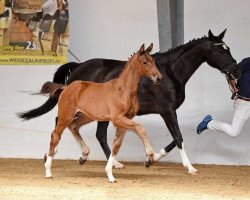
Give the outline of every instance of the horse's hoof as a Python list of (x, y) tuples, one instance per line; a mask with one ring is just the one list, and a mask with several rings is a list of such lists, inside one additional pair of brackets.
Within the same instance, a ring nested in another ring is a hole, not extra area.
[(124, 165), (118, 162), (117, 162), (113, 164), (113, 167), (116, 169), (124, 169), (126, 167)]
[(188, 171), (189, 176), (190, 175), (196, 175), (198, 171), (198, 170), (194, 168)]
[(149, 168), (152, 164), (152, 161), (150, 160), (146, 160), (144, 163), (145, 167)]
[(86, 162), (87, 158), (85, 159), (84, 160), (81, 156), (79, 159), (79, 163), (82, 165)]
[(52, 179), (53, 178), (52, 175), (48, 175), (50, 176), (45, 176), (46, 179)]
[(116, 179), (112, 180), (108, 181), (111, 183), (117, 183)]

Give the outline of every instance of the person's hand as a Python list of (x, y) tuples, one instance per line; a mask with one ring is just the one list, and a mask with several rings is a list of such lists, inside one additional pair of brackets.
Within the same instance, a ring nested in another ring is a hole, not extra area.
[(240, 90), (237, 88), (237, 84), (236, 80), (230, 80), (230, 89), (233, 94), (238, 92)]

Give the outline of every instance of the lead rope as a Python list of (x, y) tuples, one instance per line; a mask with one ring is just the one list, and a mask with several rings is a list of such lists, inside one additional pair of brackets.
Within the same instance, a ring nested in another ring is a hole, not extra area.
[(79, 58), (78, 60), (78, 58), (69, 48), (68, 51), (80, 64), (81, 62)]

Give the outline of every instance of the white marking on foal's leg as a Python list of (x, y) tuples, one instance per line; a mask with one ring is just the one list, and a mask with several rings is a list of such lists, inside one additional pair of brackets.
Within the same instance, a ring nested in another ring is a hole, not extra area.
[(123, 163), (118, 162), (115, 158), (113, 165), (116, 169), (121, 169), (126, 167), (122, 164)]
[(112, 172), (112, 167), (114, 163), (115, 157), (116, 156), (112, 156), (110, 155), (109, 159), (105, 168), (105, 170), (107, 174), (109, 181), (112, 183), (116, 182), (116, 180), (113, 175)]
[(44, 165), (45, 167), (46, 173), (45, 177), (47, 178), (51, 178), (52, 176), (51, 170), (53, 157), (49, 156), (48, 155), (46, 161)]
[(184, 147), (184, 143), (182, 143), (182, 149), (178, 149), (180, 150), (181, 157), (183, 162), (183, 166), (188, 169), (188, 174), (195, 175), (197, 173), (197, 169), (194, 168), (190, 162), (186, 154)]
[(160, 159), (164, 157), (168, 154), (165, 150), (166, 149), (161, 149), (159, 153), (154, 153), (154, 159), (153, 157), (154, 162), (158, 162)]

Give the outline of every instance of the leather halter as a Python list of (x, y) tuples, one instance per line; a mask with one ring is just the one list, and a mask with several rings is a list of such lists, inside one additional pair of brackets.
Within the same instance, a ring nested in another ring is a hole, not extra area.
[[(233, 58), (233, 61), (229, 63), (222, 66), (221, 73), (225, 74), (230, 80), (235, 79), (234, 76), (228, 71), (232, 71), (227, 69), (229, 69), (234, 66), (234, 65), (236, 62)], [(215, 43), (213, 47), (212, 47), (213, 63), (215, 66), (215, 56), (216, 52), (215, 54), (214, 46), (225, 45), (226, 47), (226, 44), (224, 43)]]
[[(237, 91), (238, 91), (234, 82), (233, 82), (235, 79), (234, 75), (233, 75), (228, 71), (232, 71), (230, 70), (235, 64), (236, 62), (233, 58), (233, 61), (227, 64), (223, 65), (222, 66), (221, 72), (223, 75), (224, 73), (227, 80), (230, 90), (232, 93), (231, 99), (235, 99), (237, 96)], [(213, 63), (215, 66), (215, 53), (216, 55), (214, 48), (214, 46), (225, 45), (227, 47), (225, 43), (221, 42), (223, 43), (215, 43), (213, 47), (212, 47)]]

